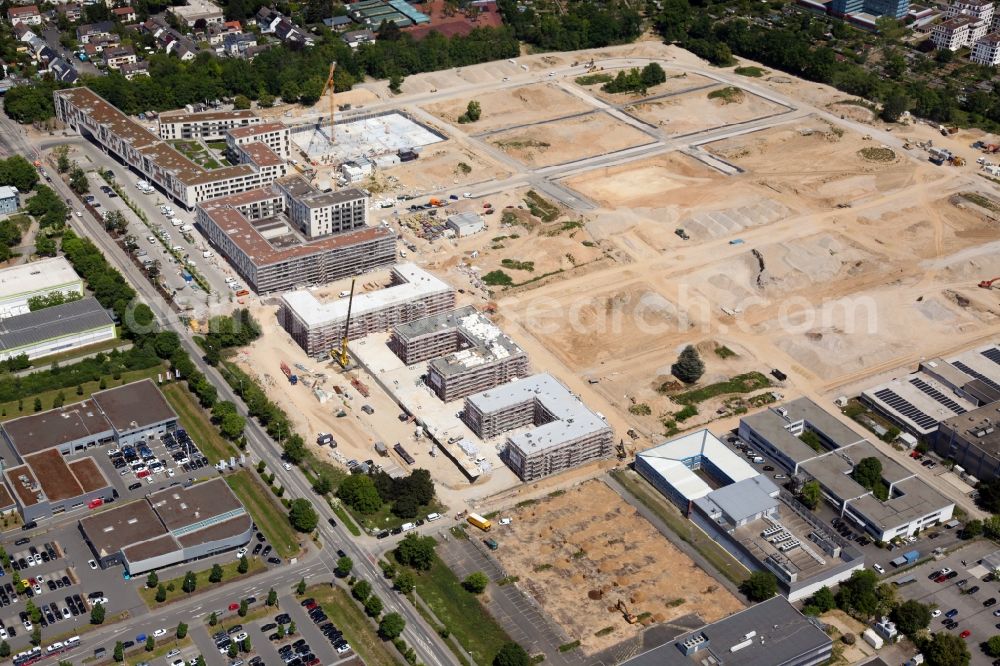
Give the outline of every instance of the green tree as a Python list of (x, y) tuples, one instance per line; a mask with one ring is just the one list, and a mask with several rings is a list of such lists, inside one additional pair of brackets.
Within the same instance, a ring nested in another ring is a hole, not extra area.
[(41, 401), (39, 397), (36, 397), (34, 400), (33, 408), (35, 412), (38, 412), (42, 410), (42, 405)]
[(672, 374), (678, 379), (685, 383), (689, 384), (698, 381), (703, 374), (705, 369), (704, 363), (695, 347), (688, 345), (683, 349), (676, 362), (672, 365), (671, 370)]
[(11, 649), (9, 645), (5, 639), (0, 644), (0, 658), (5, 658), (9, 657), (11, 653)]
[(494, 657), (492, 664), (494, 666), (528, 666), (532, 663), (529, 655), (519, 644), (512, 642), (508, 642), (503, 645)]
[(830, 588), (824, 585), (811, 597), (809, 604), (818, 608), (822, 614), (836, 607), (836, 600)]
[(312, 504), (309, 500), (303, 498), (299, 498), (292, 501), (289, 510), (289, 520), (293, 528), (300, 532), (312, 532), (317, 526), (319, 517)]
[(244, 554), (240, 559), (238, 565), (237, 570), (239, 574), (246, 574), (249, 569), (249, 565), (248, 558)]
[(261, 108), (269, 108), (273, 106), (274, 102), (274, 96), (266, 92), (262, 92), (258, 97), (258, 106)]
[(189, 594), (194, 592), (197, 587), (197, 580), (196, 576), (193, 572), (189, 571), (185, 573), (182, 588), (184, 592)]
[(474, 594), (479, 594), (486, 590), (489, 583), (489, 578), (482, 572), (478, 571), (469, 574), (462, 583), (463, 587), (468, 591)]
[(851, 578), (846, 581), (842, 582), (835, 596), (838, 608), (866, 620), (874, 615), (878, 611), (879, 601), (877, 592), (878, 584), (878, 576), (871, 570), (863, 569), (852, 574)]
[(238, 646), (236, 642), (231, 642), (228, 648), (228, 655), (230, 659), (234, 659), (238, 654)]
[(401, 86), (403, 82), (403, 78), (398, 72), (394, 72), (396, 73), (391, 74), (389, 80), (389, 90), (394, 94), (399, 94), (401, 91)]
[(304, 578), (301, 578), (296, 587), (296, 594), (300, 596), (305, 594), (306, 588), (307, 587)]
[(769, 572), (765, 571), (758, 571), (750, 574), (750, 576), (741, 583), (739, 590), (750, 600), (756, 602), (767, 600), (774, 596), (777, 592), (777, 580), (775, 576)]
[(240, 648), (244, 653), (248, 653), (252, 651), (252, 646), (249, 636), (240, 643)]
[(353, 560), (349, 557), (345, 556), (339, 558), (334, 572), (336, 576), (343, 578), (350, 575), (353, 565)]
[(19, 155), (15, 155), (4, 160), (0, 160), (0, 185), (7, 185), (16, 187), (21, 193), (25, 194), (31, 191), (39, 181), (39, 174), (31, 162)]
[(165, 602), (167, 597), (167, 589), (162, 583), (158, 585), (157, 590), (155, 597), (155, 601), (159, 603)]
[(370, 617), (377, 618), (381, 613), (383, 609), (383, 602), (378, 596), (373, 594), (365, 601), (364, 606), (366, 614)]
[(984, 650), (989, 657), (1000, 657), (1000, 635), (994, 635), (985, 642)]
[(278, 634), (279, 638), (283, 638), (286, 634), (285, 626), (279, 624), (277, 629), (276, 632)]
[(39, 646), (41, 642), (41, 624), (35, 624), (32, 630), (30, 641), (33, 646)]
[(370, 583), (365, 580), (360, 580), (352, 587), (352, 596), (363, 603), (369, 596), (372, 590)]
[(277, 601), (277, 594), (275, 590), (271, 588), (268, 593), (266, 601), (266, 606), (272, 607), (276, 605)]
[(219, 563), (215, 563), (212, 567), (208, 579), (210, 583), (218, 583), (222, 581), (223, 577), (223, 570)]
[(343, 480), (338, 488), (337, 495), (343, 502), (357, 511), (364, 514), (372, 514), (379, 510), (384, 503), (371, 477), (363, 474), (353, 474)]
[(919, 631), (929, 626), (931, 619), (931, 609), (926, 605), (914, 600), (907, 600), (895, 607), (892, 612), (892, 618), (901, 632), (912, 637)]
[(145, 647), (145, 651), (152, 652), (155, 648), (155, 639), (152, 635), (148, 635), (146, 640)]
[(246, 110), (251, 108), (251, 100), (244, 95), (237, 95), (234, 99), (233, 105), (235, 110)]
[(245, 599), (241, 599), (238, 611), (238, 615), (245, 618), (248, 612), (249, 606), (248, 600), (244, 598)]
[(54, 257), (57, 253), (57, 245), (55, 240), (51, 237), (42, 235), (37, 235), (35, 241), (35, 251), (37, 255), (47, 257)]
[(852, 472), (852, 476), (854, 480), (867, 489), (871, 490), (881, 481), (882, 475), (882, 466), (880, 460), (876, 457), (867, 457), (859, 461)]
[(69, 173), (69, 186), (74, 192), (81, 195), (89, 193), (89, 182), (85, 171), (78, 166), (74, 166)]
[(296, 632), (296, 625), (294, 621), (293, 621), (288, 624), (286, 632), (289, 635), (294, 635)]
[(815, 479), (804, 484), (800, 492), (800, 500), (810, 509), (814, 509), (818, 506), (821, 496), (821, 489), (819, 483)]
[(405, 595), (410, 593), (415, 588), (415, 577), (411, 572), (403, 571), (394, 579), (394, 586), (396, 590)]
[(53, 150), (57, 157), (57, 169), (60, 174), (68, 173), (72, 165), (68, 155), (69, 153), (69, 147), (66, 145), (62, 145)]
[(146, 581), (146, 587), (150, 589), (156, 588), (159, 583), (157, 572), (153, 571), (148, 574)]
[(379, 623), (379, 634), (383, 639), (392, 640), (399, 637), (405, 628), (406, 623), (403, 617), (398, 613), (393, 612), (385, 615)]
[(213, 612), (212, 612), (209, 618), (209, 625), (213, 627), (217, 625), (218, 623), (218, 618), (217, 613)]
[(933, 633), (932, 637), (923, 643), (921, 650), (925, 657), (928, 666), (969, 666), (971, 655), (964, 640), (953, 634), (945, 632)]
[(177, 626), (175, 634), (177, 639), (180, 640), (185, 638), (187, 634), (188, 630), (188, 625), (180, 621)]
[(646, 88), (651, 88), (666, 81), (666, 73), (658, 63), (654, 62), (647, 65), (642, 69), (641, 76), (641, 81)]
[(38, 624), (40, 623), (42, 615), (41, 611), (33, 601), (34, 600), (29, 599), (26, 603), (26, 609), (27, 614), (33, 623)]
[(334, 487), (333, 481), (325, 473), (320, 473), (313, 483), (313, 491), (320, 495), (326, 495), (333, 491)]
[(124, 662), (124, 646), (122, 641), (117, 641), (113, 653), (113, 657), (114, 661), (119, 662)]
[(960, 532), (961, 539), (973, 539), (983, 534), (984, 528), (983, 520), (975, 519), (966, 521)]
[(436, 543), (432, 537), (421, 537), (411, 532), (400, 542), (394, 552), (394, 556), (399, 563), (420, 570), (429, 570), (433, 563), (435, 555), (434, 551)]
[(887, 122), (897, 122), (903, 114), (908, 110), (909, 104), (909, 100), (903, 92), (897, 90), (888, 96), (884, 102), (880, 114), (881, 118)]

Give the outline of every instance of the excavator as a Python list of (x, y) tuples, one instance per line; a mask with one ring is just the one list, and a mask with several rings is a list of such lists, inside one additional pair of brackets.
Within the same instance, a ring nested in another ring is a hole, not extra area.
[(617, 603), (616, 607), (622, 614), (625, 620), (629, 624), (635, 624), (638, 620), (637, 616), (631, 613), (623, 601), (620, 598)]
[(995, 282), (1000, 282), (1000, 277), (996, 277), (989, 280), (985, 280), (978, 283), (978, 287), (986, 289), (991, 289)]

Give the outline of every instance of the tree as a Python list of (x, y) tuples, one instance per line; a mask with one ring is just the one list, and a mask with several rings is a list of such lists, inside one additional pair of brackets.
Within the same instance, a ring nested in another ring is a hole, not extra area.
[(165, 602), (167, 597), (167, 589), (162, 583), (158, 585), (157, 591), (155, 597), (156, 602), (161, 603)]
[(152, 652), (155, 648), (155, 639), (152, 635), (148, 635), (146, 640), (145, 647), (145, 651)]
[(47, 257), (54, 257), (57, 253), (57, 245), (55, 240), (51, 237), (42, 235), (37, 235), (35, 241), (35, 251), (37, 255)]
[(41, 642), (41, 624), (36, 624), (33, 628), (31, 635), (30, 641), (33, 646), (39, 646)]
[(479, 101), (473, 100), (468, 103), (466, 112), (458, 118), (459, 123), (472, 123), (478, 121), (481, 116), (481, 107)]
[(239, 574), (246, 574), (249, 569), (249, 565), (248, 558), (244, 554), (240, 559), (238, 565), (237, 570)]
[(245, 618), (248, 612), (249, 606), (248, 600), (244, 598), (245, 599), (241, 599), (238, 611), (238, 615)]
[(372, 590), (371, 585), (367, 580), (360, 580), (352, 587), (352, 596), (363, 603), (370, 595)]
[(503, 645), (494, 657), (492, 664), (494, 666), (528, 666), (532, 663), (529, 655), (519, 644), (512, 642), (508, 642)]
[(234, 659), (238, 654), (238, 646), (236, 642), (231, 642), (228, 647), (228, 655), (230, 659)]
[(0, 644), (0, 658), (5, 658), (9, 657), (11, 653), (11, 649), (9, 645), (5, 639)]
[(175, 634), (178, 640), (184, 639), (187, 634), (188, 630), (188, 625), (180, 621), (177, 626)]
[(489, 583), (489, 578), (482, 572), (478, 571), (470, 574), (466, 577), (462, 584), (466, 590), (474, 594), (480, 594), (485, 590)]
[(258, 106), (261, 108), (269, 108), (273, 106), (274, 102), (274, 96), (266, 92), (261, 92), (258, 97)]
[(383, 639), (392, 640), (399, 637), (405, 628), (406, 623), (403, 617), (398, 613), (393, 612), (388, 614), (383, 617), (379, 624), (379, 634)]
[(907, 600), (895, 607), (892, 613), (892, 618), (901, 632), (909, 636), (913, 636), (920, 630), (925, 628), (930, 624), (931, 616), (930, 608), (926, 605), (914, 600)]
[(277, 602), (277, 594), (275, 590), (271, 588), (268, 593), (266, 601), (266, 605), (270, 607), (275, 606)]
[(882, 466), (880, 460), (875, 457), (867, 457), (859, 461), (852, 472), (852, 478), (865, 488), (871, 490), (881, 481), (882, 475)]
[(415, 588), (415, 577), (411, 572), (403, 571), (394, 579), (394, 586), (396, 590), (405, 595), (410, 593)]
[(289, 520), (294, 529), (300, 532), (312, 532), (316, 527), (318, 523), (319, 517), (310, 501), (303, 498), (299, 498), (292, 501), (289, 511)]
[(853, 573), (850, 579), (841, 583), (835, 597), (839, 608), (860, 618), (868, 619), (878, 611), (879, 601), (877, 592), (878, 584), (878, 576), (873, 571), (865, 569)]
[(57, 157), (57, 169), (60, 174), (67, 173), (70, 169), (72, 164), (69, 158), (69, 147), (66, 145), (61, 145), (53, 150)]
[(1000, 657), (1000, 635), (995, 635), (986, 641), (985, 651), (989, 657)]
[(671, 370), (672, 374), (682, 382), (690, 384), (698, 381), (704, 373), (705, 367), (703, 362), (697, 350), (693, 346), (689, 345), (683, 349), (676, 362), (672, 365)]
[(34, 603), (30, 598), (26, 603), (26, 607), (25, 609), (28, 615), (32, 622), (37, 624), (40, 623), (42, 615), (41, 610)]
[(154, 570), (148, 574), (146, 582), (146, 588), (152, 589), (156, 587), (159, 583), (158, 575)]
[(343, 578), (349, 575), (353, 567), (353, 560), (349, 557), (345, 556), (339, 558), (334, 572), (336, 576)]
[(888, 96), (884, 102), (880, 115), (883, 120), (887, 122), (898, 122), (899, 118), (908, 110), (909, 102), (905, 94), (897, 90)]
[(642, 69), (641, 76), (641, 81), (645, 87), (650, 88), (662, 83), (666, 82), (666, 74), (662, 67), (657, 63), (654, 62), (647, 65)]
[(803, 485), (800, 494), (800, 498), (805, 505), (810, 509), (814, 509), (818, 506), (821, 496), (821, 489), (819, 484), (816, 480), (812, 480)]
[(968, 666), (971, 656), (964, 640), (953, 634), (944, 632), (933, 633), (929, 640), (925, 641), (921, 649), (929, 666)]
[(399, 563), (420, 570), (429, 570), (433, 563), (435, 555), (434, 551), (436, 543), (432, 537), (421, 537), (411, 532), (400, 542), (394, 552), (394, 556)]
[(317, 477), (313, 484), (313, 491), (320, 495), (326, 495), (333, 491), (334, 485), (332, 480), (325, 474), (321, 473)]
[(5, 160), (0, 160), (0, 185), (8, 185), (16, 187), (20, 192), (25, 194), (32, 190), (39, 181), (39, 174), (31, 162), (19, 155), (15, 155)]
[(280, 624), (279, 624), (277, 629), (276, 632), (278, 634), (279, 638), (283, 638), (286, 634), (285, 626)]
[(815, 606), (822, 614), (836, 607), (836, 600), (830, 588), (825, 585), (815, 592), (810, 600), (809, 605)]
[(89, 182), (85, 171), (78, 166), (74, 166), (69, 173), (69, 186), (74, 192), (81, 195), (89, 193)]
[(218, 619), (217, 614), (216, 612), (212, 612), (209, 618), (209, 622), (210, 626), (216, 626), (218, 623)]
[(300, 578), (300, 580), (296, 586), (296, 594), (300, 596), (304, 595), (307, 587), (304, 578)]
[(105, 609), (103, 604), (97, 603), (92, 608), (90, 619), (90, 623), (94, 625), (102, 625), (105, 619)]
[(249, 98), (244, 95), (237, 95), (234, 99), (234, 110), (246, 110), (251, 108), (251, 102)]
[(286, 633), (289, 635), (294, 635), (296, 632), (296, 625), (294, 621), (293, 621), (288, 624)]
[(399, 94), (401, 91), (401, 86), (404, 80), (402, 76), (398, 72), (394, 72), (396, 73), (391, 74), (389, 80), (389, 90), (394, 94)]
[(364, 603), (365, 612), (369, 617), (376, 618), (380, 615), (383, 609), (383, 602), (378, 596), (373, 594)]
[(42, 404), (40, 398), (36, 397), (34, 401), (33, 408), (34, 412), (38, 412), (42, 410)]
[(371, 476), (360, 474), (352, 474), (342, 481), (336, 494), (343, 502), (362, 514), (372, 514), (379, 510), (384, 503)]
[(197, 587), (197, 579), (194, 573), (188, 570), (185, 574), (182, 586), (182, 589), (184, 592), (189, 594), (194, 592)]
[(117, 641), (113, 653), (113, 659), (117, 662), (124, 662), (124, 646), (122, 641)]
[(223, 569), (218, 563), (214, 563), (212, 567), (210, 572), (209, 579), (208, 579), (210, 583), (218, 583), (222, 581), (223, 577)]
[(240, 645), (240, 649), (245, 653), (251, 652), (252, 648), (251, 642), (249, 636), (242, 641)]
[(973, 539), (981, 535), (984, 530), (984, 525), (982, 521), (978, 519), (967, 520), (960, 532), (960, 537), (964, 539)]
[(740, 584), (740, 591), (752, 601), (757, 602), (769, 599), (777, 593), (777, 580), (775, 576), (769, 572), (765, 571), (758, 571), (753, 573)]

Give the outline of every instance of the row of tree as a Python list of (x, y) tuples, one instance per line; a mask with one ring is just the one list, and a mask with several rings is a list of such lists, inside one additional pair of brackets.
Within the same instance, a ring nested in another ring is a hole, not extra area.
[(416, 518), (421, 507), (430, 504), (434, 498), (434, 487), (429, 472), (423, 469), (414, 469), (409, 476), (395, 478), (381, 471), (365, 474), (352, 474), (342, 481), (337, 491), (337, 496), (346, 504), (360, 513), (368, 515), (378, 512), (387, 502), (392, 504), (391, 512), (398, 517), (405, 519)]

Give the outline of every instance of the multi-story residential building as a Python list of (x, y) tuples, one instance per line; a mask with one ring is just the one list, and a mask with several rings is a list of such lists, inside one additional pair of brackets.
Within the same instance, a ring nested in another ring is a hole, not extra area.
[(242, 149), (251, 157), (247, 163), (210, 170), (195, 164), (171, 146), (128, 117), (88, 88), (56, 90), (53, 94), (57, 119), (103, 147), (189, 209), (201, 202), (264, 187), (287, 173), (287, 165), (263, 144), (249, 144)]
[[(455, 304), (455, 290), (445, 282), (413, 264), (403, 264), (393, 267), (390, 276), (390, 285), (384, 289), (354, 295), (349, 328), (345, 336), (352, 340), (377, 332), (388, 330), (397, 325), (453, 309)], [(283, 295), (278, 315), (279, 321), (292, 338), (312, 357), (321, 358), (340, 345), (347, 323), (348, 298), (344, 298), (323, 304), (308, 290), (291, 291)], [(394, 259), (394, 250), (381, 266), (391, 264)], [(341, 277), (357, 274), (346, 270), (341, 270)], [(373, 227), (388, 234), (394, 239), (386, 227)], [(350, 237), (350, 233), (330, 238)]]
[(442, 401), (449, 402), (486, 390), (528, 374), (528, 355), (484, 315), (470, 305), (456, 310), (398, 325), (393, 328), (388, 345), (396, 355), (408, 365), (429, 360), (426, 384)]
[(300, 232), (311, 238), (340, 233), (364, 227), (367, 223), (366, 196), (358, 189), (325, 192), (317, 190), (301, 177), (293, 176), (276, 184), (288, 202), (287, 207), (290, 219)]
[(528, 482), (575, 467), (581, 464), (609, 456), (613, 448), (613, 431), (603, 418), (588, 408), (567, 388), (548, 373), (535, 375), (468, 396), (465, 400), (462, 419), (480, 438), (488, 439), (519, 428), (534, 426), (530, 429), (507, 437), (501, 458), (522, 481)]
[(966, 46), (970, 47), (985, 37), (990, 30), (994, 20), (994, 0), (956, 0), (947, 7), (944, 21), (932, 27), (931, 38), (937, 47), (955, 51)]
[(36, 5), (30, 5), (26, 6), (18, 6), (9, 8), (7, 13), (8, 21), (13, 25), (20, 23), (28, 25), (41, 25), (42, 21), (41, 15)]
[(1000, 33), (996, 32), (991, 32), (977, 41), (973, 46), (970, 56), (970, 60), (974, 63), (986, 66), (995, 66), (1000, 65)]
[(76, 29), (77, 41), (81, 44), (87, 44), (99, 37), (111, 38), (114, 34), (112, 21), (103, 21), (98, 23), (82, 25)]
[(137, 76), (149, 76), (149, 64), (145, 61), (139, 61), (135, 63), (126, 64), (121, 67), (119, 71), (126, 79), (131, 81)]
[(931, 38), (936, 47), (952, 51), (956, 51), (970, 44), (971, 37), (976, 21), (973, 17), (964, 16), (948, 19), (932, 27)]
[(291, 155), (290, 132), (286, 126), (278, 122), (264, 123), (231, 129), (226, 134), (227, 147), (231, 154), (236, 154), (238, 146), (254, 142), (260, 142), (268, 146), (275, 154), (284, 159), (288, 159)]
[(60, 4), (57, 8), (57, 11), (65, 17), (70, 22), (74, 22), (78, 21), (82, 18), (83, 8), (81, 4), (77, 3), (68, 3), (64, 4)]
[(197, 113), (177, 112), (164, 113), (160, 115), (158, 123), (158, 131), (160, 138), (167, 140), (184, 139), (202, 139), (208, 141), (224, 141), (229, 130), (261, 123), (262, 119), (250, 110), (234, 110), (232, 111), (209, 111)]
[(119, 70), (126, 64), (135, 64), (137, 60), (136, 56), (131, 46), (121, 46), (116, 48), (105, 49), (103, 53), (104, 64), (108, 69)]
[(230, 34), (224, 35), (222, 43), (221, 50), (217, 48), (217, 52), (221, 55), (225, 55), (229, 57), (243, 58), (248, 57), (251, 51), (256, 48), (258, 44), (256, 36), (252, 33), (243, 33), (241, 34)]
[[(286, 192), (273, 185), (201, 204), (198, 208), (197, 220), (209, 240), (232, 264), (251, 288), (261, 294), (323, 283), (390, 265), (395, 259), (395, 235), (385, 226), (372, 227), (362, 226), (351, 231), (317, 238), (303, 237), (290, 222), (288, 211), (293, 199)], [(367, 199), (358, 190), (346, 190), (338, 194), (345, 201), (352, 201), (362, 217), (367, 209)], [(317, 305), (318, 311), (307, 316), (322, 317), (322, 308)]]

